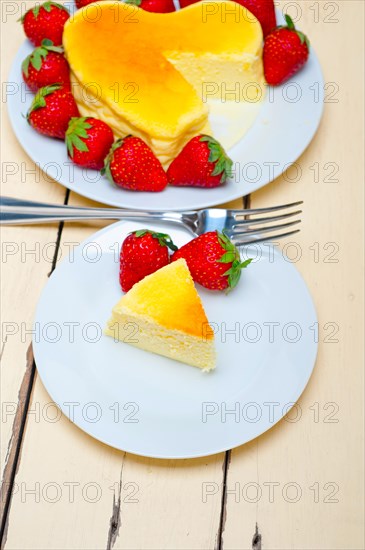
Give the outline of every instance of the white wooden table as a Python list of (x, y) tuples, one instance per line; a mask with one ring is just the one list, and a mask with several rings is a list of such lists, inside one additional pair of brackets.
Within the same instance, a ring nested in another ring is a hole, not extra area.
[[(319, 354), (314, 373), (296, 408), (270, 431), (248, 444), (223, 454), (192, 460), (152, 460), (116, 451), (90, 438), (64, 417), (59, 418), (36, 372), (31, 345), (32, 320), (39, 295), (60, 255), (67, 254), (71, 242), (79, 242), (104, 225), (100, 223), (2, 228), (1, 285), (2, 356), (1, 373), (1, 431), (3, 546), (6, 550), (81, 549), (250, 549), (363, 549), (363, 334), (363, 188), (363, 120), (364, 2), (360, 0), (277, 2), (298, 20), (299, 26), (308, 33), (322, 63), (326, 84), (325, 115), (315, 139), (294, 168), (262, 190), (233, 203), (235, 207), (277, 204), (304, 199), (303, 227), (292, 253), (298, 254), (296, 265), (310, 288), (319, 316)], [(72, 193), (47, 178), (24, 153), (12, 133), (6, 113), (6, 96), (2, 102), (2, 194), (43, 201), (95, 206), (92, 202)], [(28, 7), (33, 4), (2, 0), (2, 81), (6, 81), (12, 58), (24, 37), (18, 22), (21, 4)]]

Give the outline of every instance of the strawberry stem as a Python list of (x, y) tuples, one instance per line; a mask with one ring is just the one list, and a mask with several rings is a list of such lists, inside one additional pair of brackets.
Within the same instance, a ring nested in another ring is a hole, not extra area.
[(296, 33), (299, 38), (301, 42), (301, 44), (305, 43), (309, 51), (310, 46), (310, 42), (307, 36), (301, 31), (297, 30), (294, 23), (292, 19), (289, 14), (284, 14), (286, 25), (282, 25), (278, 26), (275, 30), (285, 28)]
[(287, 28), (290, 29), (295, 29), (295, 26), (293, 21), (289, 14), (285, 14), (284, 16), (287, 24)]

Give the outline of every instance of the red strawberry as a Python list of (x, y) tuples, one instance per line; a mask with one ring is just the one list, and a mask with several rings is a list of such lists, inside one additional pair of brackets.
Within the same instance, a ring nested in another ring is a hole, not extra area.
[(101, 1), (99, 0), (75, 0), (75, 2), (77, 9), (79, 9), (85, 6), (95, 2), (96, 1)]
[(309, 54), (309, 42), (307, 37), (301, 32), (296, 30), (293, 22), (289, 15), (284, 15), (288, 26), (278, 26), (272, 33), (268, 35), (265, 41), (263, 53), (264, 72), (267, 83), (273, 85), (279, 85), (288, 79), (301, 69), (307, 61)]
[(253, 260), (240, 261), (240, 255), (238, 250), (226, 235), (217, 231), (211, 231), (196, 238), (180, 248), (172, 257), (172, 262), (183, 257), (186, 261), (194, 281), (211, 290), (230, 290), (236, 286), (240, 278), (241, 270), (246, 267)]
[(75, 101), (69, 89), (56, 84), (44, 87), (39, 90), (35, 96), (33, 101), (27, 114), (27, 119), (30, 125), (40, 133), (52, 137), (64, 139), (70, 118), (79, 116), (79, 112)]
[(180, 8), (183, 8), (198, 2), (199, 0), (179, 0)]
[(135, 5), (141, 8), (146, 11), (158, 13), (167, 13), (176, 11), (173, 0), (125, 0), (126, 3)]
[(99, 170), (103, 167), (105, 159), (109, 152), (114, 140), (113, 132), (109, 126), (104, 122), (94, 118), (81, 117), (77, 118), (71, 118), (66, 133), (66, 143), (69, 156), (74, 163), (80, 166)]
[(50, 39), (56, 47), (62, 44), (62, 37), (64, 25), (70, 15), (67, 9), (62, 5), (52, 1), (48, 1), (42, 4), (36, 4), (36, 6), (26, 12), (24, 16), (20, 19), (24, 27), (24, 31), (29, 40), (36, 46), (40, 46), (44, 39)]
[(52, 40), (44, 39), (41, 46), (37, 48), (29, 55), (25, 59), (22, 64), (22, 75), (25, 82), (31, 91), (35, 92), (39, 89), (45, 86), (57, 83), (70, 88), (70, 71), (68, 63), (63, 54), (63, 48), (60, 46), (53, 46)]
[(258, 20), (260, 22), (263, 32), (264, 37), (272, 31), (277, 25), (276, 20), (275, 9), (273, 0), (233, 0), (248, 9)]
[(123, 242), (120, 255), (120, 283), (123, 291), (126, 292), (136, 283), (169, 263), (169, 248), (174, 251), (178, 250), (168, 234), (158, 233), (144, 229), (131, 233)]
[(113, 145), (105, 161), (102, 173), (106, 175), (110, 181), (122, 188), (137, 191), (150, 191), (154, 192), (161, 191), (167, 186), (167, 178), (162, 166), (146, 143), (138, 137), (128, 136), (122, 139), (118, 139)]
[(227, 155), (223, 148), (213, 137), (204, 135), (198, 135), (190, 140), (171, 164), (167, 171), (168, 182), (172, 185), (177, 186), (189, 186), (209, 188), (216, 187), (225, 182), (227, 178), (231, 176), (232, 161)]

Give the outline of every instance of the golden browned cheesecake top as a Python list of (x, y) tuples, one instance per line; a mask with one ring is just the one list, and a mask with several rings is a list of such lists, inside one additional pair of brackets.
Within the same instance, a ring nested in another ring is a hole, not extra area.
[[(214, 62), (215, 56), (239, 56), (244, 71), (244, 61), (256, 56), (262, 45), (262, 33), (260, 24), (248, 11), (237, 3), (218, 0), (214, 2), (200, 2), (178, 11), (166, 14), (152, 13), (122, 2), (108, 1), (91, 4), (78, 11), (65, 25), (63, 40), (65, 51), (73, 73), (78, 81), (109, 106), (115, 113), (116, 117), (120, 115), (129, 118), (132, 124), (152, 135), (166, 137), (177, 135), (207, 115), (207, 108), (186, 77), (189, 72), (189, 56), (202, 59), (202, 73), (206, 62)], [(179, 71), (169, 60), (169, 56), (176, 59), (180, 54), (186, 56), (183, 63), (179, 62)]]
[(132, 312), (136, 315), (146, 316), (167, 329), (181, 331), (191, 335), (209, 340), (213, 340), (213, 332), (210, 328), (201, 300), (198, 294), (186, 263), (185, 259), (179, 259), (166, 266), (134, 285), (130, 291), (125, 295), (121, 299), (113, 309), (113, 314), (124, 313)]

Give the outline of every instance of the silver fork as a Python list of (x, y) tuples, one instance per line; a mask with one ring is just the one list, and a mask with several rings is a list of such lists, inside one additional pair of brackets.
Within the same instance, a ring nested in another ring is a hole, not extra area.
[[(214, 230), (225, 231), (236, 245), (245, 245), (283, 238), (297, 233), (300, 229), (289, 229), (302, 221), (294, 218), (303, 211), (296, 209), (303, 201), (265, 208), (234, 210), (211, 208), (198, 211), (161, 211), (151, 212), (112, 208), (87, 208), (41, 203), (7, 197), (0, 197), (0, 225), (36, 224), (63, 221), (82, 221), (100, 219), (139, 221), (144, 223), (162, 221), (183, 226), (195, 236)], [(262, 217), (265, 213), (272, 215)]]

